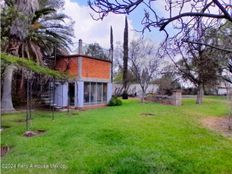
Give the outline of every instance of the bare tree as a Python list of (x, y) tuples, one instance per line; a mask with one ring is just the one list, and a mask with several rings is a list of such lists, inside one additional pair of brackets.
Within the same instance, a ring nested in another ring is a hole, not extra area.
[(130, 47), (129, 58), (131, 66), (131, 70), (140, 86), (142, 90), (141, 102), (144, 102), (144, 98), (148, 87), (154, 78), (158, 73), (158, 68), (160, 63), (160, 59), (156, 56), (156, 49), (154, 43), (152, 43), (146, 40), (140, 39), (136, 40), (135, 40), (130, 43)]
[[(224, 20), (232, 22), (232, 7), (231, 0), (175, 0), (146, 0), (124, 1), (95, 0), (89, 0), (89, 6), (99, 15), (94, 19), (102, 19), (106, 16), (111, 12), (117, 14), (128, 14), (135, 10), (138, 6), (139, 7), (144, 9), (144, 15), (141, 19), (141, 23), (143, 26), (143, 32), (147, 29), (150, 31), (154, 27), (158, 28), (166, 33), (166, 39), (169, 37), (174, 37), (185, 30), (187, 28), (191, 28), (191, 26), (196, 24), (196, 21), (193, 21), (200, 16), (206, 20), (210, 19), (209, 23), (214, 24), (216, 23), (219, 24)], [(173, 32), (173, 28), (169, 31), (170, 27), (166, 27), (172, 23), (176, 31), (177, 32)], [(198, 44), (206, 44), (200, 41)], [(217, 45), (216, 47), (220, 49)]]
[[(114, 50), (114, 62), (113, 66), (114, 70), (114, 83), (123, 84), (123, 45), (119, 42), (117, 42), (115, 47)], [(127, 72), (127, 76), (128, 78), (126, 90), (128, 91), (129, 87), (130, 87), (131, 83), (135, 83), (136, 81), (133, 73), (132, 73), (130, 68), (128, 68)], [(123, 85), (121, 85), (121, 87), (116, 89), (118, 90), (113, 93), (117, 95), (118, 96), (122, 96), (124, 89)]]
[(113, 63), (114, 73), (116, 73), (119, 69), (123, 69), (123, 57), (122, 59), (123, 55), (123, 47), (121, 43), (120, 42), (116, 42), (114, 49), (114, 54), (113, 52), (114, 56), (113, 54), (114, 60), (114, 65)]
[(155, 80), (154, 83), (159, 87), (158, 89), (158, 93), (162, 94), (171, 95), (173, 90), (179, 89), (181, 88), (181, 84), (180, 83), (182, 79), (181, 78), (175, 65), (171, 64), (167, 62), (165, 62), (166, 67), (162, 68), (160, 75), (161, 73), (161, 77)]
[(232, 84), (232, 56), (229, 60), (227, 67), (227, 74), (223, 76), (223, 79), (231, 84)]
[[(178, 62), (175, 60), (171, 54), (172, 53), (166, 53), (168, 54), (170, 58), (176, 66), (179, 72), (183, 79), (189, 80), (191, 82), (196, 86), (197, 90), (197, 97), (196, 102), (197, 104), (201, 104), (203, 100), (204, 91), (204, 87), (207, 85), (215, 85), (218, 81), (218, 79), (220, 71), (220, 66), (219, 61), (220, 57), (214, 56), (215, 53), (213, 49), (199, 45), (196, 47), (190, 43), (186, 43), (181, 46), (179, 46), (175, 53), (179, 58)], [(173, 49), (171, 52), (173, 53)]]
[[(222, 72), (222, 63), (227, 62), (229, 50), (227, 49), (232, 49), (230, 45), (224, 43), (222, 38), (230, 36), (222, 34), (223, 32), (218, 33), (218, 30), (222, 29), (222, 24), (216, 27), (214, 24), (209, 24), (200, 17), (193, 20), (193, 24), (191, 24), (191, 28), (184, 28), (181, 34), (174, 38), (170, 38), (160, 47), (159, 52), (162, 56), (168, 55), (178, 69), (183, 78), (188, 80), (192, 82), (196, 86), (198, 93), (196, 103), (198, 104), (202, 103), (202, 100), (204, 92), (204, 87), (209, 86), (215, 85), (218, 79)], [(217, 46), (220, 46), (221, 49), (218, 49)], [(180, 61), (177, 64), (177, 59)], [(203, 44), (198, 44), (202, 42)]]
[(228, 104), (230, 111), (229, 110), (228, 124), (228, 129), (231, 130), (232, 130), (232, 89), (230, 88), (227, 89), (227, 94)]
[[(215, 29), (216, 31), (213, 33), (214, 35), (221, 44), (225, 46), (224, 47), (230, 50), (231, 48), (232, 50), (232, 23), (228, 22), (227, 22), (221, 26), (220, 27)], [(222, 79), (226, 81), (228, 83), (232, 84), (232, 53), (230, 52), (222, 51), (217, 54), (223, 54), (223, 57), (225, 57), (225, 61), (222, 67), (223, 74)]]

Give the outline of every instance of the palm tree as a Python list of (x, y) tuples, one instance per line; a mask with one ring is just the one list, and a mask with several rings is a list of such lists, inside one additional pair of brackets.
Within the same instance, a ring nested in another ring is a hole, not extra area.
[[(59, 50), (65, 50), (72, 41), (71, 39), (72, 35), (72, 25), (65, 25), (65, 19), (67, 19), (66, 15), (58, 13), (56, 8), (60, 7), (60, 1), (56, 0), (41, 0), (39, 5), (38, 0), (15, 0), (14, 3), (10, 3), (6, 2), (4, 11), (1, 15), (4, 22), (6, 28), (10, 28), (10, 30), (1, 32), (5, 35), (0, 36), (5, 38), (5, 46), (1, 45), (1, 46), (6, 52), (20, 57), (33, 58), (38, 64), (43, 65), (43, 57), (51, 54), (54, 50), (54, 45)], [(5, 68), (3, 80), (2, 107), (2, 111), (15, 111), (12, 103), (12, 97), (11, 93), (13, 73), (16, 68), (14, 65), (10, 65)], [(4, 18), (7, 13), (15, 13), (14, 15), (10, 14), (16, 18), (14, 19)]]

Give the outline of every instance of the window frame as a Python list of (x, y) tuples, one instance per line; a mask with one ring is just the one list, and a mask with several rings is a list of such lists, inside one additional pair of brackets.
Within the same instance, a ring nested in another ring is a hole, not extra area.
[[(101, 104), (106, 104), (107, 102), (107, 83), (105, 82), (95, 82), (85, 81), (84, 84), (84, 90), (83, 95), (85, 95), (85, 91), (87, 83), (88, 85), (89, 83), (89, 95), (88, 93), (89, 97), (88, 95), (89, 99), (88, 102), (85, 102), (85, 96), (84, 97), (84, 105), (88, 105)], [(99, 85), (100, 87), (101, 93), (100, 97), (100, 101), (98, 101), (99, 95), (98, 97), (99, 93), (98, 95)], [(93, 92), (92, 87), (94, 83), (95, 89), (95, 94), (92, 95), (92, 90)], [(106, 92), (105, 101), (104, 99), (104, 84), (106, 87)], [(93, 96), (96, 95), (95, 98), (96, 96), (96, 102), (94, 99), (93, 102), (91, 97)]]

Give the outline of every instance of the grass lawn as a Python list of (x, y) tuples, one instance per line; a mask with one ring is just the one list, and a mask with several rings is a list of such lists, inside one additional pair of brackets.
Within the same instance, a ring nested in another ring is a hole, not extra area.
[[(55, 113), (55, 120), (51, 121), (51, 113), (38, 111), (33, 112), (32, 130), (45, 129), (46, 131), (43, 135), (27, 138), (22, 135), (25, 130), (25, 123), (16, 122), (15, 120), (24, 119), (26, 114), (22, 113), (3, 115), (3, 125), (9, 125), (10, 127), (2, 132), (2, 139), (1, 143), (11, 146), (10, 152), (2, 158), (2, 173), (17, 174), (36, 173), (41, 174), (66, 173), (64, 174), (107, 173), (128, 174), (159, 173), (163, 174), (176, 173), (197, 174), (195, 173), (224, 174), (232, 174), (232, 139), (223, 136), (202, 126), (199, 120), (204, 117), (213, 116), (218, 117), (228, 115), (228, 106), (225, 100), (221, 98), (210, 97), (205, 100), (203, 105), (196, 105), (194, 99), (184, 99), (183, 106), (179, 107), (163, 105), (153, 103), (141, 104), (136, 100), (123, 101), (123, 105), (118, 107), (109, 107), (79, 112), (75, 111), (68, 115), (64, 112)], [(155, 115), (149, 116), (141, 115), (141, 113), (151, 113)], [(43, 165), (53, 165), (50, 169), (46, 169)], [(18, 164), (17, 168), (16, 170), (14, 164)]]

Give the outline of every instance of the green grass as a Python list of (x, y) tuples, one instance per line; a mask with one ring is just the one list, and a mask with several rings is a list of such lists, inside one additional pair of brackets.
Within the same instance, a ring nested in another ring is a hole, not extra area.
[[(176, 173), (181, 173), (192, 174), (199, 173), (220, 174), (218, 173), (228, 174), (232, 173), (232, 140), (205, 128), (200, 124), (199, 120), (204, 117), (213, 116), (218, 117), (228, 115), (228, 107), (226, 101), (221, 98), (207, 97), (203, 105), (196, 105), (194, 99), (185, 99), (183, 106), (179, 107), (163, 105), (153, 103), (141, 104), (135, 100), (123, 101), (123, 105), (118, 107), (109, 107), (80, 112), (76, 111), (68, 115), (66, 112), (55, 113), (55, 120), (51, 121), (51, 113), (38, 111), (33, 113), (32, 129), (45, 129), (47, 132), (43, 135), (30, 138), (23, 137), (22, 135), (25, 130), (25, 123), (17, 123), (15, 120), (24, 118), (24, 113), (3, 115), (3, 125), (9, 125), (11, 127), (2, 132), (2, 144), (6, 144), (12, 147), (11, 152), (2, 158), (2, 173), (15, 173), (20, 174), (33, 173), (63, 173), (67, 174), (104, 173), (128, 174), (159, 173), (163, 174)], [(7, 169), (3, 168), (16, 164), (26, 165), (35, 164), (60, 164), (65, 165), (65, 169), (59, 167), (50, 169), (28, 168), (19, 166), (17, 169)], [(154, 116), (144, 116), (140, 114), (147, 112), (155, 114)]]

